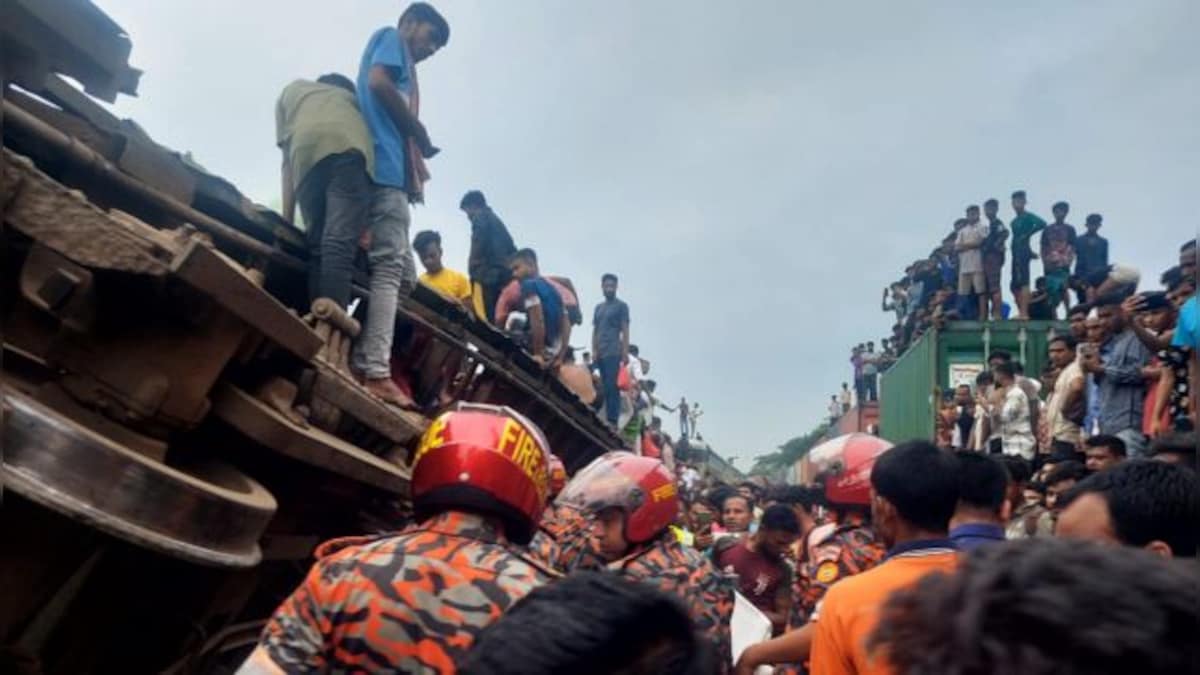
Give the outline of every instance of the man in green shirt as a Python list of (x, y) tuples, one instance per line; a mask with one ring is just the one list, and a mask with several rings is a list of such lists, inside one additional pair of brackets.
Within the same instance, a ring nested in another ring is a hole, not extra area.
[[(341, 74), (327, 74), (315, 81), (297, 80), (284, 87), (276, 106), (276, 141), (283, 154), (282, 174), (284, 218), (293, 223), (297, 202), (304, 217), (310, 254), (309, 291), (311, 299), (327, 297), (346, 309), (350, 300), (355, 257), (363, 235), (369, 226), (375, 170), (374, 143), (358, 107), (355, 84)], [(366, 389), (386, 402), (405, 407), (413, 403), (389, 377), (368, 377), (364, 383)], [(375, 253), (372, 258), (372, 274), (400, 256), (399, 249), (393, 249), (388, 260)], [(386, 331), (387, 345), (391, 344), (392, 324), (389, 320), (381, 330)], [(390, 347), (374, 358), (386, 363), (390, 355)]]
[(1012, 206), (1016, 215), (1011, 222), (1013, 260), (1011, 288), (1018, 306), (1020, 320), (1029, 320), (1030, 286), (1030, 271), (1031, 261), (1037, 257), (1033, 252), (1031, 246), (1032, 236), (1047, 227), (1045, 221), (1036, 215), (1026, 211), (1026, 193), (1022, 190), (1012, 193)]
[(304, 217), (310, 251), (309, 289), (311, 298), (328, 297), (344, 308), (348, 306), (355, 251), (366, 225), (374, 163), (373, 145), (357, 105), (354, 84), (341, 74), (326, 74), (316, 81), (296, 80), (284, 87), (276, 106), (276, 141), (283, 154), (282, 172), (283, 216), (293, 223), (297, 202)]

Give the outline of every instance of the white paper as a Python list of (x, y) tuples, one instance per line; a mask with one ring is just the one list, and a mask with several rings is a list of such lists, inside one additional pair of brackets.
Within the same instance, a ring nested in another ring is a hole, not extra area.
[[(743, 651), (752, 645), (770, 639), (772, 634), (772, 625), (771, 620), (741, 594), (735, 591), (735, 603), (731, 620), (731, 635), (733, 664), (736, 664)], [(773, 671), (773, 667), (767, 666), (761, 666), (755, 670), (755, 675), (770, 675)]]

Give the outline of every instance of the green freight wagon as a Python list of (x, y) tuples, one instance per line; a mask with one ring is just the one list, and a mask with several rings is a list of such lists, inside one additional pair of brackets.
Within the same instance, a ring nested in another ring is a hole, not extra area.
[(1054, 335), (1068, 332), (1068, 323), (1061, 321), (1009, 321), (993, 322), (962, 321), (948, 323), (944, 328), (927, 332), (914, 344), (880, 377), (880, 435), (893, 442), (920, 439), (934, 440), (936, 404), (944, 392), (964, 383), (974, 385), (975, 376), (986, 367), (987, 354), (995, 350), (1006, 350), (1024, 365), (1027, 376), (1037, 378), (1047, 360), (1047, 343)]

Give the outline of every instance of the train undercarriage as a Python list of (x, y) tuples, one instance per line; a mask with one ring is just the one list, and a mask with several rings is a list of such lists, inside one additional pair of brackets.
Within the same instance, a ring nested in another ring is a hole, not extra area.
[(408, 453), (434, 413), (456, 400), (510, 405), (541, 426), (554, 450), (572, 471), (622, 441), (583, 404), (512, 342), (429, 289), (419, 288), (398, 309), (395, 365), (412, 385), (420, 410), (400, 410), (371, 397), (351, 376), (346, 359), (360, 323), (330, 301), (307, 302), (304, 235), (180, 153), (161, 147), (131, 122), (117, 119), (93, 101), (135, 91), (138, 72), (128, 66), (129, 38), (91, 4), (61, 0), (13, 0), (3, 9), (4, 69), (0, 323), (3, 329), (0, 589), (0, 671), (62, 673), (105, 672), (228, 672), (246, 655), (270, 612), (306, 573), (314, 546), (327, 537), (393, 530), (407, 522)]

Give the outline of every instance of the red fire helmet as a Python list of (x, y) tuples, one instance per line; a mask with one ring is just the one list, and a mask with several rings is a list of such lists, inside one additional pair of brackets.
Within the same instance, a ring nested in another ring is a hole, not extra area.
[(567, 480), (567, 475), (564, 463), (557, 455), (551, 454), (549, 466), (549, 493), (551, 500), (555, 497), (562, 491), (566, 484)]
[(825, 473), (825, 498), (831, 504), (870, 506), (870, 474), (877, 457), (892, 446), (890, 442), (870, 434), (856, 432), (831, 439), (810, 450), (808, 457), (818, 471)]
[(677, 488), (668, 470), (660, 460), (636, 455), (625, 451), (613, 451), (600, 457), (578, 473), (566, 486), (557, 501), (593, 513), (615, 506), (625, 513), (624, 535), (629, 543), (641, 543), (651, 540), (670, 525), (678, 515), (679, 503)]
[(459, 508), (487, 513), (504, 521), (507, 537), (523, 545), (532, 537), (548, 499), (550, 453), (541, 429), (508, 407), (460, 403), (455, 408), (436, 417), (422, 437), (414, 457), (411, 484), (414, 508), (419, 517), (428, 517), (440, 511)]

